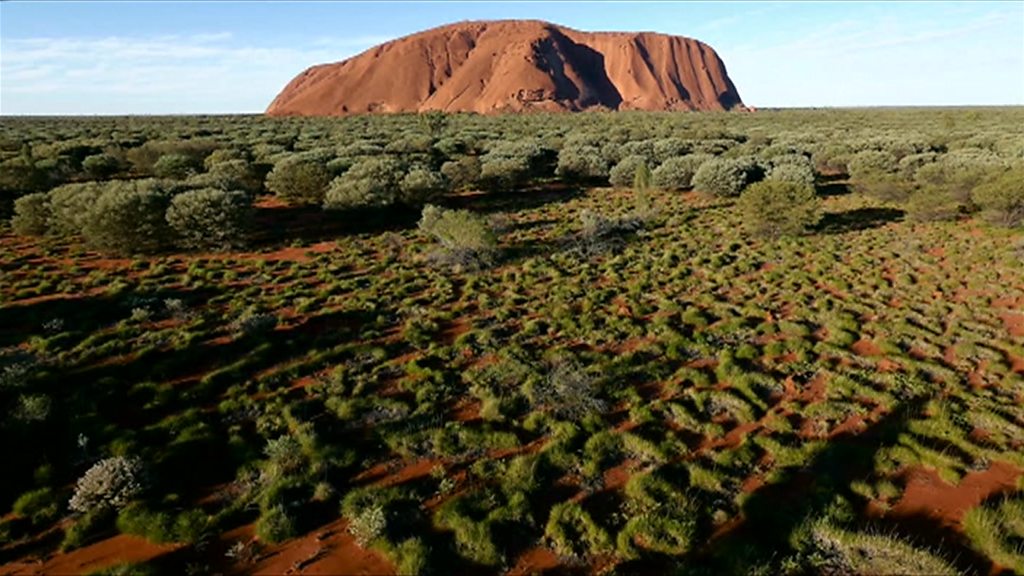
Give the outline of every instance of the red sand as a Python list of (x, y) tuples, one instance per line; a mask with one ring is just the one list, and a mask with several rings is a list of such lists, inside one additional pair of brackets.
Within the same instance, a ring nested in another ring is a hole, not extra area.
[(339, 520), (301, 538), (289, 541), (266, 551), (256, 565), (242, 568), (238, 573), (251, 574), (274, 574), (371, 575), (396, 574), (396, 569), (385, 558), (376, 552), (360, 548), (346, 529), (347, 522)]
[(129, 535), (118, 535), (66, 553), (55, 553), (38, 560), (27, 559), (9, 564), (0, 567), (0, 574), (7, 575), (50, 574), (84, 574), (121, 563), (132, 563), (148, 561), (178, 549), (182, 545), (160, 545), (151, 543), (142, 538)]
[(965, 475), (957, 486), (949, 485), (939, 477), (936, 471), (925, 468), (914, 468), (905, 472), (906, 489), (901, 499), (892, 509), (891, 513), (898, 515), (924, 514), (951, 525), (958, 525), (967, 511), (977, 506), (987, 498), (998, 493), (1015, 490), (1017, 479), (1024, 471), (1010, 464), (1003, 462), (993, 462), (988, 470), (971, 472)]
[(588, 109), (636, 110), (724, 110), (744, 107), (720, 57), (709, 46), (693, 39), (654, 33), (582, 32), (536, 20), (508, 20), (481, 22), (463, 22), (435, 28), (382, 44), (341, 62), (312, 66), (293, 79), (266, 109), (269, 116), (304, 115), (330, 116), (366, 113), (418, 112), (436, 110), (449, 112), (466, 111), (481, 113), (536, 111), (574, 111)]

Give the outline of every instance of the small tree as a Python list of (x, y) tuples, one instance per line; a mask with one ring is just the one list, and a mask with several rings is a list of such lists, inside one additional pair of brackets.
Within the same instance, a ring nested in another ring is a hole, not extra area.
[(111, 181), (88, 212), (83, 232), (88, 242), (98, 249), (120, 254), (151, 253), (162, 249), (171, 235), (165, 216), (171, 196), (152, 182), (136, 181)]
[(813, 187), (797, 183), (772, 180), (767, 180), (750, 185), (741, 195), (738, 204), (745, 223), (753, 234), (770, 238), (799, 234), (819, 221), (821, 214), (820, 201), (815, 194)]
[(124, 507), (143, 492), (143, 468), (140, 460), (121, 457), (114, 457), (99, 461), (94, 465), (78, 480), (74, 494), (69, 502), (69, 507), (75, 512), (84, 514), (105, 509), (119, 509)]
[(251, 199), (246, 193), (239, 191), (227, 191), (208, 188), (180, 193), (173, 198), (166, 213), (166, 220), (174, 231), (180, 245), (186, 248), (223, 250), (244, 245), (246, 235), (251, 227), (253, 212)]
[(440, 245), (440, 252), (436, 255), (437, 259), (457, 267), (479, 267), (489, 265), (493, 260), (497, 250), (497, 238), (484, 218), (467, 210), (449, 210), (428, 204), (423, 209), (419, 225), (419, 229), (435, 239)]
[(651, 171), (645, 162), (638, 165), (635, 172), (633, 182), (633, 190), (637, 192), (646, 192), (650, 189), (651, 181)]
[(14, 215), (11, 222), (13, 230), (18, 234), (40, 236), (48, 232), (48, 225), (51, 215), (50, 199), (48, 193), (38, 192), (17, 198), (14, 203)]
[(982, 210), (983, 215), (990, 221), (998, 225), (1009, 227), (1016, 227), (1024, 223), (1024, 167), (1016, 167), (991, 178), (974, 188), (972, 195), (973, 200)]
[(284, 201), (293, 204), (319, 204), (323, 202), (327, 188), (331, 181), (331, 175), (323, 165), (314, 161), (293, 155), (277, 162), (266, 178), (266, 188)]

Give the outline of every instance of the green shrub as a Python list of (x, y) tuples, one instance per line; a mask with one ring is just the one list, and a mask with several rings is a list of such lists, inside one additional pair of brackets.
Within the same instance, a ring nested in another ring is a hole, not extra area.
[(1024, 573), (1024, 548), (1020, 544), (1024, 539), (1024, 497), (1018, 495), (999, 498), (967, 511), (963, 521), (964, 532), (973, 547), (1004, 568), (1016, 573)]
[(894, 536), (847, 531), (819, 521), (810, 531), (809, 535), (798, 546), (805, 548), (809, 566), (805, 568), (814, 573), (865, 574), (951, 575), (960, 573), (955, 567), (941, 557), (913, 546)]
[(46, 193), (38, 192), (24, 195), (14, 201), (14, 215), (11, 221), (12, 227), (16, 233), (24, 235), (40, 236), (48, 232), (48, 225), (51, 215), (50, 196)]
[(321, 204), (324, 200), (327, 189), (332, 177), (323, 164), (295, 155), (286, 157), (275, 164), (273, 169), (267, 174), (265, 185), (267, 189), (286, 202), (293, 204)]
[(154, 511), (149, 509), (141, 503), (134, 503), (121, 510), (116, 521), (116, 526), (121, 533), (140, 536), (154, 543), (194, 543), (201, 539), (207, 527), (208, 521), (207, 517), (201, 510), (189, 510), (176, 515), (169, 512)]
[(890, 153), (876, 150), (866, 150), (853, 155), (849, 162), (849, 174), (852, 179), (860, 180), (874, 176), (878, 174), (892, 174), (896, 172), (898, 168), (898, 161), (896, 157)]
[(557, 156), (556, 152), (532, 139), (502, 141), (493, 145), (481, 159), (481, 182), (491, 190), (510, 190), (527, 183), (532, 179), (551, 175)]
[(153, 165), (153, 171), (154, 175), (160, 178), (165, 178), (181, 180), (186, 178), (192, 174), (197, 173), (199, 169), (198, 162), (192, 157), (188, 155), (177, 153), (172, 153), (161, 156), (157, 162)]
[(609, 173), (609, 181), (611, 185), (617, 188), (628, 188), (634, 184), (637, 173), (641, 166), (646, 167), (646, 158), (638, 155), (632, 155), (624, 158), (613, 167)]
[(419, 538), (408, 538), (400, 543), (394, 550), (391, 556), (396, 565), (397, 573), (402, 575), (417, 576), (417, 575), (427, 573), (430, 567), (430, 548)]
[(911, 193), (905, 206), (908, 217), (913, 220), (921, 222), (940, 221), (951, 221), (956, 219), (960, 213), (963, 206), (954, 190), (937, 186), (927, 185)]
[(246, 193), (239, 191), (228, 191), (209, 188), (189, 191), (174, 196), (166, 213), (166, 220), (175, 233), (178, 243), (185, 248), (224, 250), (244, 246), (246, 237), (252, 225), (253, 211), (251, 199)]
[(170, 237), (170, 229), (164, 216), (170, 201), (170, 195), (153, 184), (140, 181), (111, 181), (88, 212), (83, 233), (89, 244), (100, 250), (122, 254), (151, 253), (163, 249)]
[(83, 170), (91, 177), (95, 179), (105, 179), (117, 173), (121, 170), (121, 161), (116, 157), (110, 154), (102, 153), (100, 154), (92, 155), (85, 158), (82, 163)]
[(756, 235), (772, 238), (799, 234), (817, 223), (821, 216), (820, 201), (810, 185), (774, 180), (767, 180), (752, 185), (743, 192), (738, 203), (745, 225)]
[(295, 536), (296, 532), (292, 518), (290, 517), (282, 504), (276, 504), (263, 512), (256, 523), (255, 530), (256, 535), (262, 540), (269, 543), (278, 543)]
[(404, 204), (410, 206), (420, 206), (440, 196), (447, 190), (448, 184), (442, 173), (423, 168), (412, 168), (401, 181), (399, 200)]
[(113, 514), (109, 508), (98, 508), (76, 518), (74, 522), (65, 528), (65, 534), (59, 549), (64, 552), (78, 548), (87, 543), (89, 539), (106, 529), (113, 518)]
[(481, 509), (479, 493), (468, 493), (453, 498), (439, 507), (434, 518), (436, 524), (439, 528), (453, 530), (457, 549), (460, 555), (474, 562), (489, 566), (496, 566), (502, 562), (502, 554), (494, 540), (490, 521), (486, 518), (487, 512)]
[(479, 183), (481, 172), (481, 166), (479, 158), (475, 156), (465, 156), (457, 159), (445, 162), (441, 167), (441, 172), (446, 178), (452, 191), (462, 191), (471, 189)]
[(347, 172), (331, 181), (324, 202), (324, 207), (330, 209), (338, 209), (391, 206), (400, 199), (401, 186), (405, 173), (403, 163), (391, 157), (373, 157), (358, 161)]
[(645, 162), (637, 166), (634, 176), (633, 183), (633, 190), (636, 192), (646, 192), (650, 189), (651, 181), (651, 171)]
[(990, 178), (973, 189), (971, 196), (974, 202), (982, 209), (984, 217), (993, 223), (1008, 227), (1016, 227), (1024, 223), (1024, 168), (1017, 167)]
[(13, 511), (22, 516), (30, 518), (33, 525), (40, 526), (53, 520), (60, 514), (61, 506), (56, 494), (52, 489), (43, 487), (24, 493), (13, 503)]
[(563, 556), (574, 557), (579, 557), (604, 553), (611, 549), (611, 540), (606, 530), (596, 523), (592, 517), (576, 502), (562, 502), (555, 505), (551, 510), (549, 518), (545, 528), (545, 537), (549, 539), (555, 552)]
[(700, 166), (713, 157), (709, 155), (699, 154), (688, 155), (668, 158), (652, 172), (652, 182), (655, 187), (665, 190), (685, 190), (692, 187), (693, 178)]
[(463, 267), (476, 267), (488, 265), (493, 262), (497, 249), (497, 239), (485, 219), (478, 215), (466, 210), (449, 210), (430, 205), (424, 206), (418, 228), (439, 243), (441, 252), (438, 256), (444, 261), (450, 264)]
[(855, 191), (883, 201), (894, 202), (904, 202), (908, 199), (914, 188), (910, 182), (895, 174), (884, 172), (862, 172), (855, 178), (851, 179), (851, 183)]
[(788, 182), (804, 186), (814, 186), (815, 182), (815, 175), (812, 167), (809, 161), (805, 163), (785, 163), (774, 165), (766, 176), (768, 180), (784, 182)]
[(89, 214), (99, 197), (107, 188), (107, 184), (92, 182), (67, 184), (57, 187), (50, 191), (50, 204), (52, 212), (49, 224), (49, 233), (59, 236), (72, 236), (82, 234), (88, 219)]
[(703, 163), (698, 169), (693, 178), (693, 187), (697, 190), (721, 197), (731, 197), (738, 196), (744, 187), (755, 180), (755, 166), (750, 162), (741, 159), (713, 158)]
[(245, 160), (236, 159), (220, 161), (211, 165), (206, 173), (194, 175), (187, 180), (189, 186), (197, 188), (214, 188), (225, 191), (240, 190), (254, 195), (260, 193), (263, 189), (263, 182), (254, 166)]
[(602, 180), (608, 178), (609, 174), (608, 165), (597, 147), (593, 146), (581, 145), (583, 146), (567, 146), (560, 150), (555, 174), (567, 181), (579, 181)]

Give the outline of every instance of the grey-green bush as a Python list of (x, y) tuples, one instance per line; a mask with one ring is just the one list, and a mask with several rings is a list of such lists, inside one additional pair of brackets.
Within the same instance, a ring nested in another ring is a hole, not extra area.
[(593, 146), (580, 145), (563, 148), (559, 153), (556, 174), (563, 179), (571, 181), (578, 180), (592, 180), (608, 178), (609, 172), (607, 163), (601, 155), (600, 150)]
[(324, 200), (326, 191), (331, 181), (331, 175), (324, 165), (298, 156), (293, 155), (280, 160), (267, 175), (265, 184), (267, 189), (283, 200), (291, 204), (321, 204)]
[(1024, 224), (1024, 167), (1017, 167), (1010, 170), (1005, 171), (989, 179), (976, 187), (971, 194), (973, 201), (981, 208), (984, 217), (995, 224), (1010, 227), (1016, 227)]
[(11, 221), (12, 228), (18, 234), (38, 236), (46, 234), (51, 213), (49, 194), (41, 192), (37, 192), (17, 198), (14, 203), (14, 215)]
[(411, 206), (420, 206), (441, 196), (447, 189), (448, 184), (446, 179), (442, 173), (424, 168), (412, 168), (400, 182), (399, 202)]
[(403, 163), (393, 158), (385, 156), (366, 158), (358, 161), (346, 172), (332, 181), (324, 200), (324, 207), (330, 209), (339, 209), (388, 206), (396, 203), (400, 197), (400, 185), (406, 174)]
[(82, 163), (83, 170), (91, 177), (97, 179), (105, 179), (117, 173), (121, 170), (121, 161), (116, 157), (110, 154), (104, 153), (92, 155), (85, 158)]
[(166, 220), (174, 232), (177, 243), (184, 248), (222, 250), (240, 247), (245, 244), (246, 236), (251, 227), (253, 212), (251, 198), (243, 191), (227, 191), (210, 188), (186, 191), (174, 196), (166, 213)]
[(447, 179), (451, 190), (456, 191), (461, 191), (469, 189), (477, 185), (480, 179), (481, 169), (480, 159), (475, 156), (465, 156), (454, 160), (446, 161), (441, 167), (441, 172)]
[(948, 221), (955, 220), (960, 213), (963, 204), (954, 191), (948, 188), (928, 184), (918, 189), (910, 194), (905, 206), (908, 218), (920, 222), (939, 221)]
[(49, 233), (58, 236), (70, 236), (82, 234), (91, 209), (106, 188), (106, 184), (94, 182), (65, 184), (50, 191), (51, 218), (49, 224)]
[(153, 166), (153, 172), (157, 177), (175, 179), (181, 180), (186, 178), (192, 174), (197, 173), (199, 168), (198, 163), (194, 158), (188, 155), (177, 153), (172, 153), (161, 156)]
[(691, 188), (694, 175), (702, 164), (713, 157), (705, 154), (691, 154), (693, 155), (680, 156), (668, 158), (652, 172), (652, 182), (655, 187), (664, 190), (685, 190)]
[(253, 165), (245, 160), (233, 159), (211, 164), (206, 173), (194, 175), (188, 179), (188, 185), (200, 188), (214, 188), (226, 191), (238, 190), (253, 194), (259, 194), (263, 188), (263, 182)]
[(809, 160), (805, 163), (784, 163), (773, 166), (767, 175), (767, 179), (775, 181), (789, 182), (801, 185), (809, 186), (813, 186), (815, 182), (815, 175)]
[(693, 186), (696, 190), (722, 197), (737, 197), (747, 184), (754, 167), (750, 162), (738, 159), (714, 158), (702, 164), (693, 177)]
[(633, 185), (638, 170), (640, 166), (646, 166), (647, 159), (643, 156), (637, 155), (631, 155), (625, 157), (620, 161), (610, 170), (609, 177), (609, 181), (611, 185), (617, 188), (628, 188)]
[(90, 245), (99, 250), (120, 254), (150, 253), (158, 251), (164, 247), (170, 237), (170, 230), (164, 215), (170, 202), (170, 194), (157, 183), (150, 181), (111, 181), (87, 213), (83, 234)]

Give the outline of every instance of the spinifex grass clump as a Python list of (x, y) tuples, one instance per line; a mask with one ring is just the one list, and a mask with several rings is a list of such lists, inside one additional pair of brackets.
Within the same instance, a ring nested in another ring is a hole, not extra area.
[(443, 263), (462, 268), (481, 268), (493, 263), (497, 254), (497, 238), (488, 225), (485, 219), (467, 210), (449, 210), (428, 204), (423, 210), (418, 228), (433, 238), (439, 245), (439, 249), (432, 257)]

